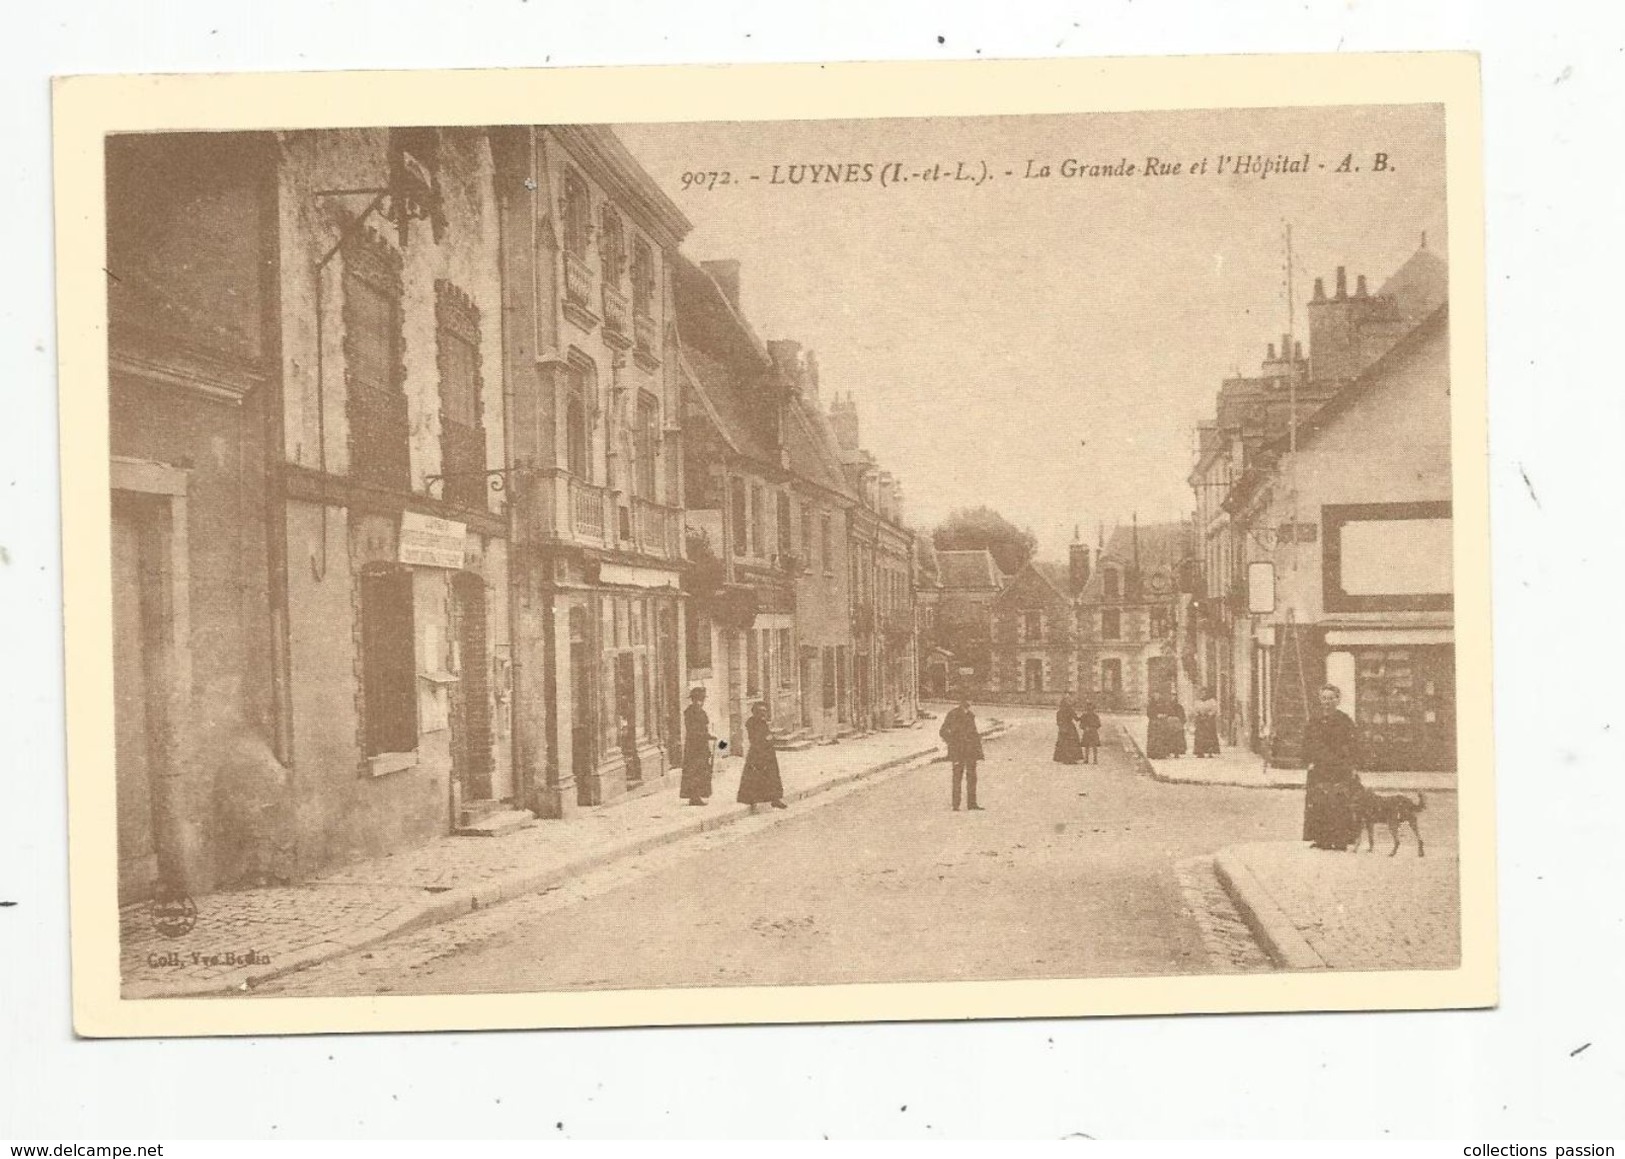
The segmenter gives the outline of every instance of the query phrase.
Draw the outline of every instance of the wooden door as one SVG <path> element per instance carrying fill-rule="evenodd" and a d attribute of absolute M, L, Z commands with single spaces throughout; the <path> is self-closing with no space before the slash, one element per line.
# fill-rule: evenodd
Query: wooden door
<path fill-rule="evenodd" d="M 460 678 L 453 691 L 450 719 L 453 774 L 461 788 L 461 799 L 465 802 L 490 800 L 492 793 L 492 741 L 487 604 L 483 578 L 474 573 L 460 572 L 452 577 L 451 632 L 455 670 Z"/>
<path fill-rule="evenodd" d="M 153 803 L 153 781 L 162 774 L 162 752 L 157 742 L 161 720 L 161 691 L 152 681 L 153 653 L 161 644 L 153 638 L 150 556 L 156 531 L 147 503 L 120 495 L 114 500 L 112 530 L 116 789 L 120 904 L 151 898 L 159 879 Z"/>

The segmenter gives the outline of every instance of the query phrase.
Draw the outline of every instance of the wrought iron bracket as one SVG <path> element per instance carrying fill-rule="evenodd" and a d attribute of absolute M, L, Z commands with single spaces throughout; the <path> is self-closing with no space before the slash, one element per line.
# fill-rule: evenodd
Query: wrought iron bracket
<path fill-rule="evenodd" d="M 509 480 L 509 468 L 495 468 L 482 471 L 424 475 L 423 480 L 425 490 L 432 495 L 436 484 L 442 485 L 449 479 L 483 478 L 487 480 L 487 485 L 492 492 L 504 492 L 507 488 Z"/>

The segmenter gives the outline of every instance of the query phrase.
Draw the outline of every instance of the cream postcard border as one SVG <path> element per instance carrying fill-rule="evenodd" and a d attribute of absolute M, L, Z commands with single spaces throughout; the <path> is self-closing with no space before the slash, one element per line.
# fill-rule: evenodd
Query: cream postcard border
<path fill-rule="evenodd" d="M 1492 737 L 1482 132 L 1478 58 L 1472 54 L 1411 54 L 713 66 L 473 71 L 67 77 L 53 86 L 73 1005 L 75 1030 L 91 1037 L 898 1020 L 1313 1010 L 1390 1010 L 1492 1006 L 1498 998 Z M 120 998 L 114 772 L 103 135 L 111 132 L 343 127 L 394 124 L 622 123 L 988 115 L 1421 103 L 1445 105 L 1451 371 L 1461 886 L 1461 966 L 1451 971 L 1273 973 L 1266 975 L 654 990 L 419 997 L 128 999 Z"/>

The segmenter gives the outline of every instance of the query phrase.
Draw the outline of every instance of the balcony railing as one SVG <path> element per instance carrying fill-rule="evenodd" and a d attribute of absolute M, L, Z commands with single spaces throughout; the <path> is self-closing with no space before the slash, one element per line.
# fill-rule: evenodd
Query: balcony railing
<path fill-rule="evenodd" d="M 650 314 L 637 313 L 633 320 L 635 339 L 634 357 L 647 368 L 651 369 L 659 365 L 661 344 L 658 324 Z"/>
<path fill-rule="evenodd" d="M 642 553 L 668 559 L 682 558 L 684 532 L 682 512 L 678 508 L 667 507 L 646 499 L 633 498 L 634 524 L 637 546 Z"/>
<path fill-rule="evenodd" d="M 610 528 L 609 513 L 609 493 L 606 489 L 574 479 L 568 479 L 568 496 L 570 517 L 568 526 L 572 539 L 578 542 L 606 542 Z"/>
<path fill-rule="evenodd" d="M 628 310 L 626 296 L 616 287 L 606 280 L 602 290 L 603 312 L 603 334 L 606 341 L 623 349 L 631 345 L 632 338 L 628 331 Z"/>
<path fill-rule="evenodd" d="M 585 258 L 566 251 L 564 255 L 564 303 L 566 313 L 579 324 L 589 329 L 598 322 L 598 316 L 592 312 L 592 292 L 593 275 Z"/>
<path fill-rule="evenodd" d="M 522 535 L 537 539 L 551 539 L 593 548 L 639 554 L 658 559 L 675 561 L 686 558 L 684 516 L 680 509 L 623 494 L 556 469 L 542 474 L 521 509 Z"/>

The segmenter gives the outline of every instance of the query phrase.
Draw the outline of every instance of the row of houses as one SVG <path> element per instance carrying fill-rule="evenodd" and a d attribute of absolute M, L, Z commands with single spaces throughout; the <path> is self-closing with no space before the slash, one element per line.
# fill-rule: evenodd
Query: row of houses
<path fill-rule="evenodd" d="M 929 694 L 1049 704 L 1069 695 L 1109 710 L 1142 711 L 1158 697 L 1217 703 L 1222 738 L 1286 767 L 1303 763 L 1302 736 L 1322 684 L 1335 684 L 1359 730 L 1362 762 L 1373 770 L 1452 770 L 1456 765 L 1447 268 L 1423 237 L 1414 254 L 1375 291 L 1339 267 L 1331 291 L 1317 278 L 1307 308 L 1309 348 L 1290 334 L 1268 345 L 1258 374 L 1228 377 L 1217 394 L 1214 417 L 1198 426 L 1196 459 L 1188 478 L 1195 506 L 1189 522 L 1120 527 L 1093 549 L 1074 542 L 1067 567 L 1035 561 L 1006 576 L 987 551 L 941 551 L 928 558 L 919 584 L 922 684 Z"/>
<path fill-rule="evenodd" d="M 1310 332 L 1308 352 L 1290 334 L 1268 347 L 1258 375 L 1228 378 L 1217 395 L 1214 418 L 1198 427 L 1198 454 L 1190 474 L 1201 579 L 1184 609 L 1196 683 L 1219 701 L 1223 737 L 1282 765 L 1301 764 L 1303 728 L 1322 683 L 1336 684 L 1359 730 L 1363 762 L 1371 769 L 1452 770 L 1455 765 L 1455 667 L 1453 619 L 1448 270 L 1424 237 L 1414 254 L 1374 293 L 1360 275 L 1351 289 L 1341 267 L 1330 293 L 1318 278 L 1307 308 Z"/>
<path fill-rule="evenodd" d="M 916 718 L 911 547 L 896 484 L 861 447 L 851 395 L 824 410 L 815 358 L 790 343 L 761 343 L 740 312 L 737 265 L 693 265 L 679 250 L 691 224 L 608 129 L 555 126 L 118 136 L 106 148 L 115 711 L 121 899 L 291 878 L 456 831 L 488 831 L 513 815 L 557 817 L 660 783 L 677 759 L 686 689 L 707 686 L 717 733 L 739 754 L 747 704 L 767 700 L 786 743 L 813 742 Z"/>
<path fill-rule="evenodd" d="M 1140 711 L 1156 696 L 1189 695 L 1189 671 L 1180 666 L 1183 597 L 1190 589 L 1190 564 L 1194 543 L 1191 526 L 1183 523 L 1139 524 L 1135 522 L 1100 535 L 1096 546 L 1073 542 L 1066 566 L 1033 559 L 1012 575 L 1002 573 L 989 551 L 935 551 L 933 573 L 919 587 L 923 687 L 936 696 L 961 692 L 981 700 L 1052 704 L 1067 696 L 1109 711 Z"/>

